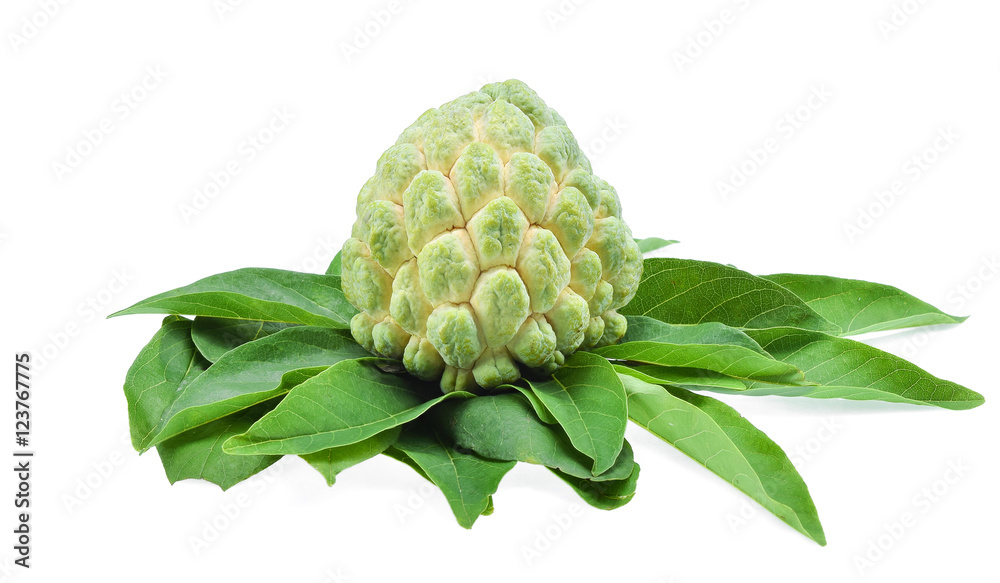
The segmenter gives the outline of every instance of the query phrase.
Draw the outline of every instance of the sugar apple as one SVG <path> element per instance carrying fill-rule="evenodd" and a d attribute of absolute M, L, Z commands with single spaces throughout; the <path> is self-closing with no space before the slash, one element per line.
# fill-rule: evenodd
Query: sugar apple
<path fill-rule="evenodd" d="M 626 333 L 626 319 L 615 311 L 629 302 L 635 293 L 642 273 L 642 255 L 623 219 L 616 189 L 593 174 L 590 163 L 560 115 L 523 82 L 510 80 L 489 85 L 422 114 L 379 159 L 374 174 L 363 186 L 357 200 L 357 220 L 342 251 L 342 286 L 346 297 L 359 311 L 350 324 L 353 337 L 372 353 L 401 361 L 411 374 L 426 381 L 439 379 L 443 392 L 493 387 L 518 380 L 523 372 L 553 373 L 571 353 L 616 342 Z"/>

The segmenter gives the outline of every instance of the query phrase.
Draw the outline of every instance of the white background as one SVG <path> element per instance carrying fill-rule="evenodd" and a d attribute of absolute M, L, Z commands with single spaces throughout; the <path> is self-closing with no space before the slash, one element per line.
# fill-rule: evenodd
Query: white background
<path fill-rule="evenodd" d="M 33 569 L 11 567 L 13 535 L 0 535 L 1 580 L 226 581 L 560 580 L 705 581 L 995 580 L 997 529 L 996 379 L 998 310 L 997 182 L 1000 52 L 997 2 L 886 0 L 669 3 L 593 0 L 583 3 L 401 1 L 385 25 L 388 0 L 348 3 L 250 1 L 220 13 L 221 2 L 70 2 L 44 16 L 50 1 L 6 0 L 0 13 L 0 193 L 0 256 L 4 270 L 2 355 L 27 350 L 50 356 L 34 379 Z M 128 446 L 123 374 L 159 322 L 157 315 L 103 320 L 112 310 L 216 272 L 254 265 L 320 272 L 350 231 L 356 194 L 380 154 L 419 113 L 491 81 L 522 78 L 563 115 L 592 156 L 596 172 L 616 186 L 634 234 L 681 239 L 664 253 L 726 262 L 756 273 L 824 273 L 891 283 L 952 313 L 973 316 L 962 326 L 884 335 L 873 342 L 986 395 L 987 405 L 965 413 L 902 405 L 764 398 L 725 398 L 799 460 L 829 538 L 824 549 L 775 519 L 731 486 L 637 428 L 628 434 L 643 470 L 634 502 L 612 513 L 582 507 L 572 492 L 539 467 L 520 464 L 495 495 L 496 512 L 467 532 L 456 525 L 441 494 L 420 495 L 421 477 L 385 457 L 345 472 L 332 490 L 298 458 L 224 493 L 209 483 L 168 484 L 154 452 L 140 457 Z M 242 170 L 188 221 L 180 210 L 234 160 Z M 240 143 L 262 131 L 284 107 L 294 118 L 250 161 Z M 13 472 L 0 479 L 1 532 L 13 527 Z M 81 139 L 110 127 L 69 172 L 57 172 Z M 225 526 L 207 549 L 195 554 L 190 543 L 211 521 Z M 741 164 L 752 174 L 726 198 L 718 190 Z M 917 516 L 897 541 L 881 535 L 907 511 Z M 777 149 L 758 165 L 750 155 L 770 139 Z M 876 198 L 896 180 L 906 189 L 899 196 Z M 969 468 L 948 486 L 949 463 Z M 871 551 L 875 564 L 859 571 L 857 560 Z M 3 405 L 12 432 L 12 394 Z M 918 175 L 912 156 L 929 160 Z M 143 97 L 129 107 L 121 95 Z"/>

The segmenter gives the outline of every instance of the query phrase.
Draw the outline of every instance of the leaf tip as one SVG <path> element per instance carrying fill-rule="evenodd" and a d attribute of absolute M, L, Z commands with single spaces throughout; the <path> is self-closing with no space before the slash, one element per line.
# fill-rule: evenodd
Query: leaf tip
<path fill-rule="evenodd" d="M 985 404 L 985 399 L 984 395 L 970 389 L 968 389 L 973 396 L 970 401 L 970 405 L 965 409 L 972 409 L 976 408 Z"/>
<path fill-rule="evenodd" d="M 239 435 L 234 435 L 226 440 L 222 445 L 222 449 L 224 453 L 232 455 L 239 455 L 238 449 L 244 447 L 250 443 L 245 434 L 237 434 Z M 240 442 L 242 437 L 242 443 Z"/>
<path fill-rule="evenodd" d="M 827 546 L 827 541 L 825 533 L 822 526 L 817 517 L 815 528 L 809 530 L 815 530 L 815 532 L 810 532 L 806 535 L 812 540 L 818 544 L 823 547 Z"/>

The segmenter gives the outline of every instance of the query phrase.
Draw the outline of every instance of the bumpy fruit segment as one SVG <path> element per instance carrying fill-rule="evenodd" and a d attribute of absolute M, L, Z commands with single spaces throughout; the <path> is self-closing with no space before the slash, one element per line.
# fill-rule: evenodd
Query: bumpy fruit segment
<path fill-rule="evenodd" d="M 625 333 L 626 320 L 615 311 L 632 300 L 642 273 L 642 256 L 623 217 L 616 189 L 592 173 L 590 163 L 562 118 L 523 83 L 513 80 L 489 85 L 421 115 L 379 159 L 374 176 L 366 182 L 357 199 L 357 221 L 343 250 L 343 288 L 348 300 L 360 311 L 350 324 L 355 339 L 373 353 L 400 360 L 411 374 L 425 380 L 440 379 L 443 391 L 489 388 L 516 381 L 524 372 L 552 373 L 571 352 L 617 342 Z"/>

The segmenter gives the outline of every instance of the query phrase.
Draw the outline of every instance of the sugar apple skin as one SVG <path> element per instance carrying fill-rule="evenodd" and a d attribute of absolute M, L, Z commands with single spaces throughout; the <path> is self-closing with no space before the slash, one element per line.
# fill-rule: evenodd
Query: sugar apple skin
<path fill-rule="evenodd" d="M 562 118 L 522 81 L 510 80 L 489 85 L 422 114 L 378 160 L 375 173 L 363 186 L 357 200 L 357 220 L 342 252 L 342 287 L 347 298 L 359 311 L 350 324 L 354 338 L 373 353 L 401 361 L 416 378 L 439 381 L 444 392 L 494 387 L 516 381 L 524 371 L 548 374 L 558 369 L 572 352 L 617 342 L 626 332 L 626 319 L 615 311 L 634 297 L 642 272 L 642 256 L 623 217 L 616 189 L 592 173 L 591 165 Z"/>

